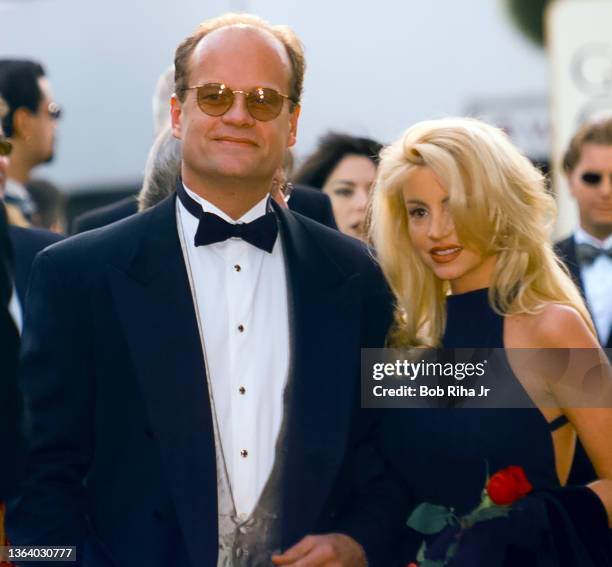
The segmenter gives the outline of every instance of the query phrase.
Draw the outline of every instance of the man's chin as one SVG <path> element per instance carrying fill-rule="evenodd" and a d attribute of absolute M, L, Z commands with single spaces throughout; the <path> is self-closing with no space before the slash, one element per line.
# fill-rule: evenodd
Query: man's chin
<path fill-rule="evenodd" d="M 51 163 L 54 159 L 55 155 L 56 154 L 52 153 L 42 162 L 40 162 L 46 164 Z"/>

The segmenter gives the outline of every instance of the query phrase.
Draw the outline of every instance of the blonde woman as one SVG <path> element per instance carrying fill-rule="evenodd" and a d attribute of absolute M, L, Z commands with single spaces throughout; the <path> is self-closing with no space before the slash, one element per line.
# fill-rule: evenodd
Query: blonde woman
<path fill-rule="evenodd" d="M 539 171 L 515 149 L 503 132 L 478 120 L 457 118 L 422 122 L 408 129 L 401 138 L 382 152 L 372 203 L 371 235 L 381 266 L 397 299 L 396 328 L 389 341 L 395 346 L 411 347 L 572 348 L 599 349 L 593 325 L 580 294 L 552 251 L 549 235 L 556 208 Z M 578 522 L 578 542 L 571 551 L 587 566 L 582 553 L 596 553 L 593 565 L 607 564 L 606 521 L 612 524 L 612 409 L 566 408 L 553 376 L 543 366 L 527 385 L 523 374 L 508 362 L 519 391 L 525 396 L 525 409 L 386 410 L 384 438 L 387 455 L 416 493 L 416 503 L 425 501 L 452 507 L 459 516 L 473 509 L 479 502 L 487 467 L 491 473 L 512 465 L 522 466 L 536 493 L 551 489 L 572 514 L 585 514 Z M 497 534 L 485 543 L 477 538 L 498 524 L 480 525 L 464 540 L 473 542 L 465 560 L 451 565 L 498 565 L 494 556 L 498 552 L 500 564 L 508 559 L 510 544 Z M 578 433 L 601 479 L 584 488 L 560 490 L 567 478 Z M 568 539 L 541 523 L 548 510 L 543 504 L 540 520 L 532 513 L 515 522 L 525 530 L 523 543 L 541 528 L 562 547 Z M 600 535 L 598 552 L 579 538 L 583 526 Z M 414 546 L 407 545 L 407 559 L 414 559 Z M 590 351 L 604 360 L 603 352 Z M 501 530 L 506 538 L 510 525 Z M 531 564 L 523 558 L 520 566 Z"/>

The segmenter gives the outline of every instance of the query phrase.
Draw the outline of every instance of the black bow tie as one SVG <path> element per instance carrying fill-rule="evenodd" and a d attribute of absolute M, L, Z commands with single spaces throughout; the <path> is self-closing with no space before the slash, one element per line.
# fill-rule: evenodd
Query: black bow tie
<path fill-rule="evenodd" d="M 254 246 L 271 254 L 278 232 L 278 227 L 275 214 L 270 212 L 248 223 L 231 224 L 227 222 L 215 214 L 203 211 L 200 205 L 187 194 L 180 179 L 177 182 L 177 194 L 181 202 L 192 215 L 200 220 L 194 241 L 195 247 L 221 242 L 233 237 L 240 238 Z"/>
<path fill-rule="evenodd" d="M 590 265 L 601 255 L 607 256 L 608 258 L 612 259 L 612 248 L 607 249 L 599 248 L 590 244 L 586 243 L 582 243 L 576 245 L 576 253 L 578 261 L 581 264 Z"/>

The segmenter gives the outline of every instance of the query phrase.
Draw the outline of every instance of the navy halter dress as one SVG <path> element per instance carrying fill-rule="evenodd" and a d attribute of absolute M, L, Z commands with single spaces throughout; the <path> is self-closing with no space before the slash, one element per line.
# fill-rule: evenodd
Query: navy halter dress
<path fill-rule="evenodd" d="M 459 517 L 471 511 L 479 504 L 487 475 L 512 465 L 521 465 L 534 488 L 534 494 L 556 494 L 561 489 L 556 470 L 551 431 L 566 424 L 564 417 L 549 424 L 539 409 L 535 407 L 508 366 L 504 375 L 515 381 L 513 385 L 525 398 L 525 407 L 520 409 L 476 409 L 454 408 L 428 409 L 383 409 L 382 444 L 384 453 L 393 468 L 405 481 L 413 497 L 414 506 L 424 502 L 452 507 Z M 520 565 L 560 565 L 555 548 L 555 534 L 551 533 L 549 505 L 533 498 L 527 503 L 533 507 L 526 518 L 516 518 L 516 522 L 495 520 L 475 526 L 466 542 L 463 558 L 460 553 L 449 565 L 476 567 L 481 564 L 490 567 L 511 565 L 505 561 L 521 561 Z M 494 312 L 488 301 L 488 289 L 481 289 L 463 294 L 449 296 L 447 302 L 447 325 L 442 341 L 444 348 L 503 348 L 503 317 Z M 407 527 L 400 548 L 398 564 L 404 566 L 413 560 L 424 536 Z M 595 509 L 597 526 L 600 536 L 606 537 L 607 523 L 603 507 L 596 497 L 591 503 Z M 526 533 L 514 535 L 525 542 L 526 549 L 513 548 L 507 551 L 513 539 L 510 533 L 518 527 Z M 542 555 L 541 546 L 552 549 L 549 563 Z M 579 487 L 581 491 L 588 491 L 586 498 L 591 501 L 592 491 Z M 525 541 L 536 534 L 536 541 Z M 483 534 L 479 543 L 478 532 Z M 569 518 L 570 528 L 574 519 Z"/>

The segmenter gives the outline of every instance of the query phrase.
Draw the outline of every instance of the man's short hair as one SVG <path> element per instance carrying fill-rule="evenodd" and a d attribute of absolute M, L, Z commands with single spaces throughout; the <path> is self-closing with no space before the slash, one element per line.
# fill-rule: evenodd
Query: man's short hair
<path fill-rule="evenodd" d="M 9 109 L 7 114 L 2 118 L 2 126 L 6 136 L 13 136 L 13 117 L 16 110 L 23 107 L 27 108 L 31 113 L 36 113 L 43 96 L 37 80 L 45 75 L 42 65 L 34 61 L 28 60 L 17 60 L 5 59 L 0 61 L 0 93 L 8 105 Z"/>
<path fill-rule="evenodd" d="M 572 172 L 580 160 L 582 148 L 587 143 L 606 145 L 612 145 L 612 116 L 609 115 L 603 118 L 592 120 L 582 125 L 571 140 L 563 159 L 563 169 L 567 172 Z"/>
<path fill-rule="evenodd" d="M 229 13 L 219 17 L 207 20 L 201 23 L 196 30 L 179 45 L 175 54 L 175 92 L 179 100 L 183 101 L 188 84 L 190 58 L 196 47 L 202 39 L 210 33 L 218 29 L 238 25 L 246 25 L 269 33 L 281 42 L 284 46 L 291 63 L 292 73 L 289 96 L 299 103 L 302 94 L 305 63 L 303 47 L 298 37 L 288 26 L 280 25 L 275 26 L 260 18 L 251 14 Z"/>

